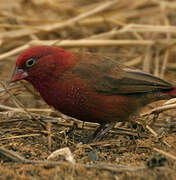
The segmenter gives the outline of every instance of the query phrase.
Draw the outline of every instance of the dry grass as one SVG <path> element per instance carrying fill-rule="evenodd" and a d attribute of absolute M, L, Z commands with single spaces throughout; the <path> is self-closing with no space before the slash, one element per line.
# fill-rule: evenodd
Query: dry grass
<path fill-rule="evenodd" d="M 176 50 L 175 46 L 176 42 L 176 1 L 172 0 L 168 1 L 164 0 L 100 0 L 93 1 L 79 0 L 42 0 L 38 1 L 34 0 L 1 0 L 0 7 L 0 100 L 0 146 L 1 161 L 0 168 L 0 179 L 7 179 L 110 179 L 175 179 L 176 157 L 176 138 L 175 101 L 170 101 L 170 104 L 155 103 L 147 107 L 140 118 L 136 119 L 138 127 L 132 131 L 128 124 L 123 124 L 115 128 L 105 137 L 103 141 L 90 144 L 81 144 L 80 141 L 84 142 L 97 126 L 97 124 L 89 123 L 84 123 L 84 129 L 82 129 L 82 122 L 64 116 L 47 106 L 29 84 L 25 82 L 15 84 L 13 88 L 7 85 L 17 57 L 23 49 L 38 45 L 54 45 L 75 51 L 87 51 L 111 57 L 128 66 L 140 68 L 175 83 L 176 73 L 175 74 L 176 65 L 175 60 Z M 65 154 L 59 155 L 55 160 L 49 161 L 45 160 L 50 156 L 51 152 L 68 146 L 71 151 L 71 155 L 76 163 L 66 162 L 67 158 Z M 54 124 L 52 127 L 48 126 L 48 121 Z M 93 156 L 89 153 L 96 152 Z"/>

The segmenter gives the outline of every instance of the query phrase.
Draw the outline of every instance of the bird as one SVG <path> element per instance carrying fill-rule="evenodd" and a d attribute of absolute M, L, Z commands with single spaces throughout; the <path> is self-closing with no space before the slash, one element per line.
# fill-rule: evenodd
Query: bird
<path fill-rule="evenodd" d="M 46 103 L 62 113 L 68 116 L 75 118 L 84 122 L 90 122 L 99 123 L 100 125 L 95 131 L 93 135 L 92 142 L 99 141 L 108 131 L 114 127 L 115 123 L 120 122 L 129 122 L 131 116 L 144 106 L 152 102 L 172 98 L 176 96 L 176 87 L 172 84 L 160 78 L 139 70 L 130 68 L 118 63 L 118 59 L 112 59 L 108 57 L 86 52 L 74 52 L 55 46 L 37 46 L 26 49 L 16 60 L 16 66 L 12 76 L 12 83 L 21 80 L 25 80 L 32 84 L 34 88 L 38 91 Z"/>

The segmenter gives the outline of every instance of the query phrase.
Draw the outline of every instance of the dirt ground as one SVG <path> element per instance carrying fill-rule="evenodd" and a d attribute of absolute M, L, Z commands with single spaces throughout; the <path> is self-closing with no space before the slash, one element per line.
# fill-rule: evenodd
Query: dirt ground
<path fill-rule="evenodd" d="M 86 51 L 113 58 L 127 66 L 139 68 L 175 83 L 176 75 L 175 51 L 176 17 L 176 5 L 174 0 L 167 1 L 143 0 L 106 1 L 66 0 L 43 0 L 39 1 L 31 0 L 0 0 L 0 7 L 0 180 L 17 179 L 39 180 L 74 179 L 79 180 L 86 179 L 143 180 L 172 180 L 176 179 L 176 110 L 155 111 L 146 116 L 134 117 L 132 127 L 129 123 L 119 124 L 99 142 L 87 144 L 87 141 L 98 126 L 98 124 L 84 123 L 61 114 L 48 106 L 27 82 L 20 82 L 10 85 L 8 83 L 15 65 L 16 59 L 23 50 L 29 47 L 41 44 L 59 46 L 74 51 Z M 154 103 L 146 107 L 143 113 L 162 106 L 165 101 Z M 59 155 L 49 160 L 46 159 L 57 150 L 63 151 Z"/>

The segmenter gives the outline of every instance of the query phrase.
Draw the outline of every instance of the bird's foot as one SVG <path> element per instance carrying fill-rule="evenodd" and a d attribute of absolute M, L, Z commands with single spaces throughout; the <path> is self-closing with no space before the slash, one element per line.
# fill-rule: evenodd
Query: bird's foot
<path fill-rule="evenodd" d="M 94 133 L 92 137 L 89 141 L 88 143 L 92 143 L 95 142 L 100 141 L 107 132 L 113 128 L 115 124 L 113 122 L 112 124 L 106 127 L 105 128 L 105 124 L 100 125 Z"/>

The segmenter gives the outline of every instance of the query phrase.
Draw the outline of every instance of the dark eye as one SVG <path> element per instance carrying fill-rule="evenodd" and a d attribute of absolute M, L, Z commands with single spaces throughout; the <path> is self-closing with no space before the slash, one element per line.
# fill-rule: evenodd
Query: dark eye
<path fill-rule="evenodd" d="M 30 59 L 26 61 L 26 67 L 31 67 L 35 64 L 36 58 L 30 58 Z"/>

